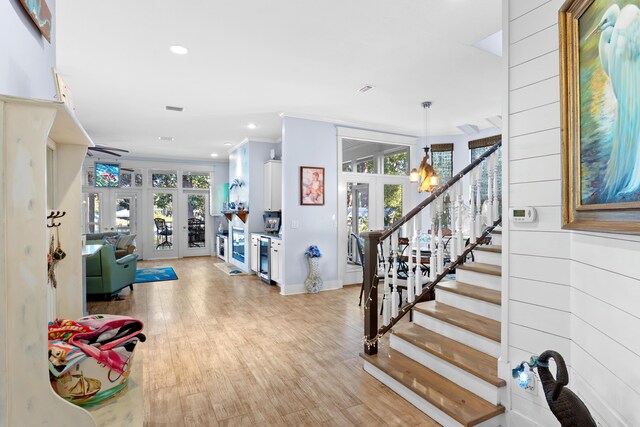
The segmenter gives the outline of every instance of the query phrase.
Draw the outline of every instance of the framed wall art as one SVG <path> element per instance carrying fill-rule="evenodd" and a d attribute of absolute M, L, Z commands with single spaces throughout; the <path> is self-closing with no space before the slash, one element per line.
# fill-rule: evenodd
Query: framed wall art
<path fill-rule="evenodd" d="M 570 229 L 640 234 L 640 0 L 568 0 L 559 13 L 560 40 L 562 133 L 563 141 L 563 228 Z"/>
<path fill-rule="evenodd" d="M 316 167 L 300 166 L 300 205 L 306 205 L 319 206 L 324 205 L 325 190 L 324 185 L 324 168 L 320 167 Z"/>
<path fill-rule="evenodd" d="M 20 2 L 29 15 L 31 19 L 39 31 L 46 40 L 51 43 L 52 14 L 45 0 L 20 0 Z"/>

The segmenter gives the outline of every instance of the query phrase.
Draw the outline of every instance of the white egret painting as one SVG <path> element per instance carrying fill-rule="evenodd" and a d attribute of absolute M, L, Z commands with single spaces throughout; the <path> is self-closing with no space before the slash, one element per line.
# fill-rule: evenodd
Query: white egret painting
<path fill-rule="evenodd" d="M 579 55 L 580 161 L 580 201 L 583 206 L 590 205 L 628 204 L 640 202 L 640 0 L 595 0 L 579 18 Z"/>

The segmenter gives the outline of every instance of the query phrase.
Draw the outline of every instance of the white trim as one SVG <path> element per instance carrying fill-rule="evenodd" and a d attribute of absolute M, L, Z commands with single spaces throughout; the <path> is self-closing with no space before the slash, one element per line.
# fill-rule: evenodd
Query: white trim
<path fill-rule="evenodd" d="M 246 137 L 248 138 L 245 138 L 240 142 L 233 146 L 226 151 L 230 154 L 237 149 L 246 144 L 250 142 L 268 143 L 273 144 L 278 144 L 282 141 L 275 140 L 270 138 L 250 137 L 252 138 Z"/>
<path fill-rule="evenodd" d="M 352 128 L 348 127 L 336 126 L 338 139 L 354 139 L 372 142 L 388 144 L 415 146 L 417 142 L 417 137 L 399 134 L 373 130 L 368 130 Z"/>
<path fill-rule="evenodd" d="M 295 118 L 322 122 L 331 123 L 337 127 L 361 129 L 368 129 L 374 131 L 397 135 L 409 136 L 415 138 L 418 136 L 417 131 L 414 129 L 403 128 L 390 126 L 381 126 L 377 124 L 364 122 L 353 122 L 329 117 L 304 113 L 286 112 L 282 112 L 279 117 Z"/>
<path fill-rule="evenodd" d="M 301 283 L 302 284 L 291 284 L 283 285 L 279 284 L 281 290 L 280 295 L 291 295 L 306 294 L 307 290 L 305 284 Z M 338 290 L 342 288 L 342 281 L 338 280 L 332 280 L 330 281 L 324 281 L 323 287 L 320 292 Z"/>

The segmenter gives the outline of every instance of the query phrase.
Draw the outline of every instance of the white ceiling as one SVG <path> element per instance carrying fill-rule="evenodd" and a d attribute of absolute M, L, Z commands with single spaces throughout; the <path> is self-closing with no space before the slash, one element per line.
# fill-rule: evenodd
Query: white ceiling
<path fill-rule="evenodd" d="M 227 159 L 226 142 L 236 143 L 247 137 L 279 138 L 281 134 L 281 112 L 335 119 L 415 134 L 424 133 L 421 101 L 432 100 L 430 134 L 459 134 L 455 126 L 465 123 L 488 127 L 485 118 L 501 114 L 500 86 L 501 58 L 472 46 L 501 28 L 501 0 L 232 0 L 152 0 L 66 0 L 57 2 L 57 68 L 72 91 L 78 117 L 96 143 L 130 149 L 135 155 L 184 158 L 208 158 L 213 151 Z M 169 52 L 169 46 L 178 44 L 189 48 L 189 55 L 179 56 Z M 184 106 L 184 113 L 164 111 L 164 105 Z M 356 90 L 368 83 L 376 88 L 364 94 Z M 175 136 L 174 142 L 159 142 L 158 136 Z M 259 126 L 254 131 L 245 127 L 251 121 Z"/>

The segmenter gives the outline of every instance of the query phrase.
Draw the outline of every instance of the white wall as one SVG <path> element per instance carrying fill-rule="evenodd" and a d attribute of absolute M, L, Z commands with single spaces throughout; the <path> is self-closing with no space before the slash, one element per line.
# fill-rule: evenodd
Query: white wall
<path fill-rule="evenodd" d="M 510 205 L 529 205 L 537 207 L 539 219 L 535 224 L 505 224 L 508 241 L 508 360 L 513 365 L 547 349 L 559 350 L 570 367 L 570 387 L 585 400 L 595 418 L 605 426 L 640 426 L 640 343 L 638 332 L 640 325 L 640 269 L 637 264 L 640 252 L 640 239 L 632 236 L 565 231 L 561 229 L 561 157 L 559 66 L 557 12 L 565 0 L 504 0 L 509 32 L 508 54 L 509 80 L 509 140 L 507 169 L 509 176 L 504 188 L 509 190 Z M 511 425 L 559 425 L 548 409 L 540 390 L 538 397 L 525 393 L 511 383 Z"/>
<path fill-rule="evenodd" d="M 323 254 L 320 260 L 320 272 L 325 288 L 339 287 L 337 249 L 338 245 L 337 218 L 337 139 L 336 128 L 334 124 L 284 116 L 283 121 L 282 159 L 283 168 L 282 183 L 283 198 L 284 278 L 282 294 L 303 292 L 308 270 L 304 252 L 310 245 L 317 245 Z M 302 206 L 299 199 L 300 185 L 300 166 L 325 167 L 325 206 Z M 299 227 L 294 229 L 291 224 L 295 221 L 299 223 Z"/>
<path fill-rule="evenodd" d="M 55 66 L 55 38 L 56 23 L 54 18 L 51 33 L 51 45 L 43 38 L 18 0 L 9 0 L 0 2 L 0 94 L 49 100 L 54 99 L 55 91 L 51 69 Z M 47 4 L 55 18 L 55 0 L 46 0 Z"/>

